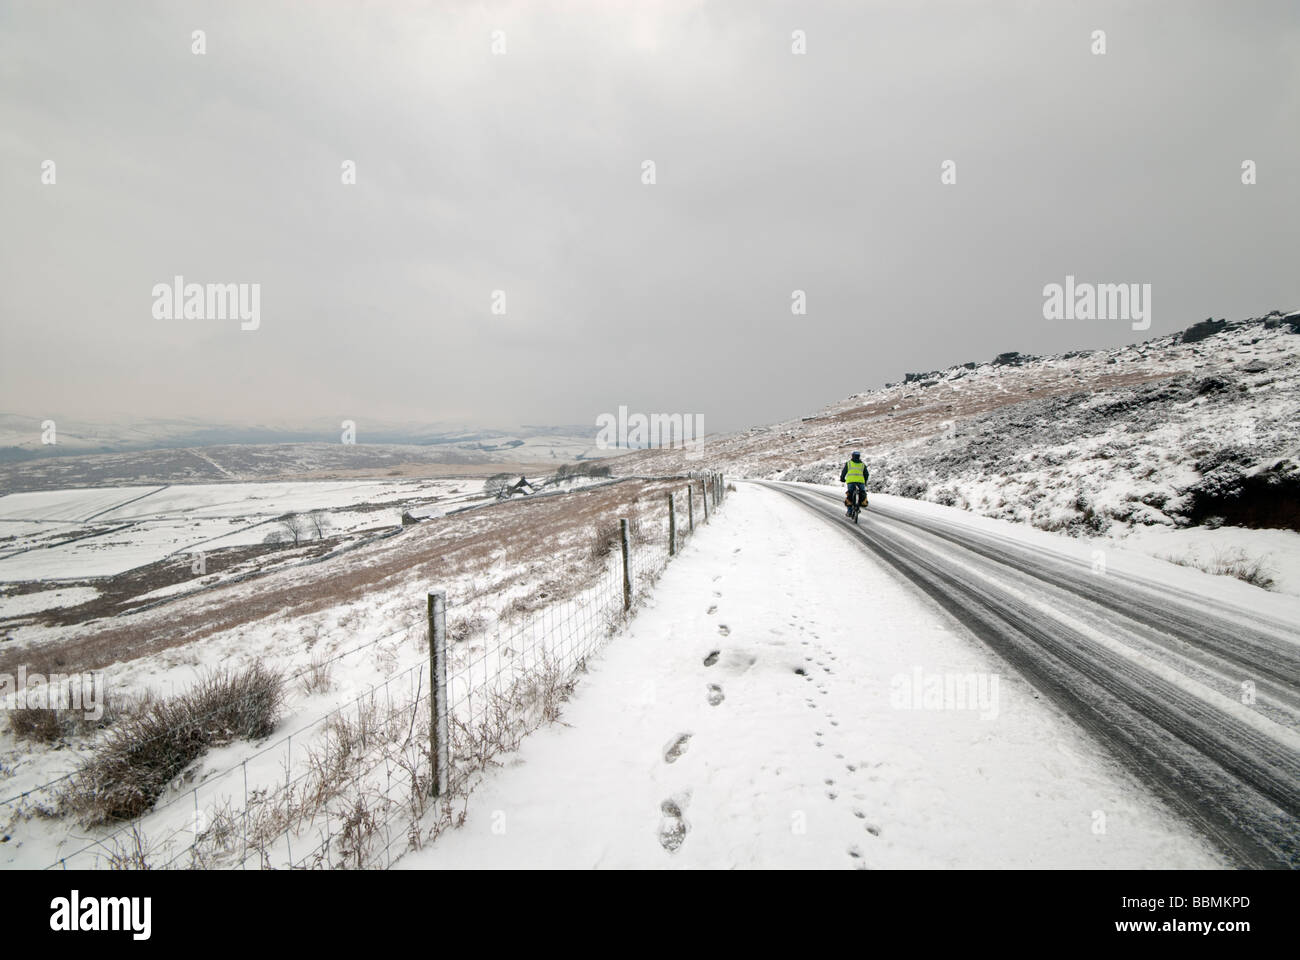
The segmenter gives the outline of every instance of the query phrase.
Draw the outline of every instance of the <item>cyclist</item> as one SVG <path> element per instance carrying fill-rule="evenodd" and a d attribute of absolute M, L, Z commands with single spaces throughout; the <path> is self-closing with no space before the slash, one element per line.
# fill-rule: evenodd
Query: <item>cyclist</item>
<path fill-rule="evenodd" d="M 846 505 L 846 516 L 851 516 L 854 503 L 860 504 L 866 502 L 866 482 L 869 477 L 869 470 L 862 460 L 860 451 L 853 451 L 850 460 L 846 462 L 841 472 L 840 481 L 847 484 L 845 501 Z"/>

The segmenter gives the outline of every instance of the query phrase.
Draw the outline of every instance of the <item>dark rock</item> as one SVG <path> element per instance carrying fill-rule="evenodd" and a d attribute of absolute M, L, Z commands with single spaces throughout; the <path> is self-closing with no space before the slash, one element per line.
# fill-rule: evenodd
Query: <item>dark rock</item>
<path fill-rule="evenodd" d="M 1181 342 L 1186 343 L 1200 342 L 1223 331 L 1227 325 L 1226 320 L 1215 320 L 1211 317 L 1188 328 L 1182 333 Z"/>
<path fill-rule="evenodd" d="M 1017 366 L 1037 359 L 1031 355 L 1022 354 L 1017 351 L 1010 351 L 998 355 L 992 362 L 995 365 L 1012 365 Z"/>
<path fill-rule="evenodd" d="M 1268 365 L 1261 360 L 1255 359 L 1242 368 L 1245 373 L 1259 373 L 1268 370 Z"/>

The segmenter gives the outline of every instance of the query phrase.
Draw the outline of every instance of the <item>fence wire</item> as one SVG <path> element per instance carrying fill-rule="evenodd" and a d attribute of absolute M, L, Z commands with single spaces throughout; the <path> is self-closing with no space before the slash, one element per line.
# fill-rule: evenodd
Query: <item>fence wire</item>
<path fill-rule="evenodd" d="M 384 868 L 455 823 L 473 788 L 497 754 L 516 749 L 523 736 L 555 716 L 578 671 L 620 629 L 649 594 L 670 560 L 668 491 L 676 498 L 676 540 L 678 553 L 691 534 L 685 500 L 689 488 L 697 530 L 705 521 L 702 496 L 709 496 L 708 517 L 717 511 L 725 494 L 719 475 L 684 479 L 653 499 L 644 497 L 629 506 L 631 606 L 625 597 L 622 549 L 605 541 L 592 550 L 600 559 L 598 572 L 581 584 L 568 584 L 568 596 L 534 606 L 520 602 L 481 621 L 447 648 L 447 704 L 451 746 L 448 795 L 432 798 L 430 661 L 427 641 L 419 659 L 331 710 L 276 736 L 250 754 L 209 770 L 192 766 L 143 817 L 80 837 L 68 834 L 59 857 L 46 869 L 99 868 Z M 399 635 L 422 641 L 428 634 L 424 595 L 398 627 L 286 676 L 286 684 L 360 656 Z M 0 800 L 0 807 L 27 816 L 57 808 L 59 791 L 78 775 L 77 770 Z M 201 772 L 201 783 L 184 780 Z"/>

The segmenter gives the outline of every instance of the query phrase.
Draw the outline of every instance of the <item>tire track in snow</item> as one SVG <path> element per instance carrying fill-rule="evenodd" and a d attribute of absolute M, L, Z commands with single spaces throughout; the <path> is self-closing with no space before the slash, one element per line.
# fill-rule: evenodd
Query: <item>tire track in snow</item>
<path fill-rule="evenodd" d="M 839 498 L 772 484 L 763 484 L 788 495 L 853 538 L 930 597 L 1109 748 L 1128 767 L 1239 864 L 1256 868 L 1300 867 L 1300 758 L 1286 743 L 1269 737 L 1191 690 L 1128 658 L 996 583 L 1007 566 L 986 555 L 981 566 L 954 561 L 951 552 L 904 535 L 905 523 L 872 509 L 855 528 L 845 524 L 839 514 Z M 1171 598 L 1161 605 L 1147 599 L 1134 611 L 1121 593 L 1110 589 L 1088 599 L 1101 610 L 1132 619 L 1157 617 L 1176 638 L 1181 625 L 1201 622 Z M 1076 603 L 1078 593 L 1054 581 L 1055 571 L 1039 579 L 1044 592 L 1065 590 Z M 1266 665 L 1289 655 L 1283 650 L 1244 654 Z M 1012 565 L 1020 574 L 1043 568 L 1037 561 Z M 964 539 L 981 539 L 972 531 Z"/>

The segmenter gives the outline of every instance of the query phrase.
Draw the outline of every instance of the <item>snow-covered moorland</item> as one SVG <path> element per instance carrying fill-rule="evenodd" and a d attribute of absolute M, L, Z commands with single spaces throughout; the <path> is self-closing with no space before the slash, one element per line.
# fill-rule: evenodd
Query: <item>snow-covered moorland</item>
<path fill-rule="evenodd" d="M 1233 570 L 1260 567 L 1257 582 L 1300 593 L 1300 451 L 1300 315 L 1275 312 L 1266 317 L 1239 321 L 1203 321 L 1182 332 L 1115 349 L 1036 358 L 1014 353 L 936 371 L 907 374 L 904 381 L 848 398 L 809 417 L 706 440 L 704 453 L 712 467 L 733 475 L 833 484 L 850 449 L 862 449 L 871 471 L 870 489 L 951 506 L 1077 536 L 1104 537 L 1188 564 Z M 680 451 L 662 450 L 632 454 L 615 467 L 621 471 L 667 469 L 685 462 Z"/>
<path fill-rule="evenodd" d="M 394 856 L 406 842 L 402 804 L 428 794 L 427 740 L 410 732 L 428 729 L 426 591 L 437 588 L 447 591 L 448 674 L 456 743 L 453 760 L 465 773 L 554 707 L 572 669 L 621 622 L 622 592 L 616 536 L 618 517 L 631 519 L 634 586 L 641 596 L 666 558 L 667 494 L 684 492 L 684 480 L 577 483 L 575 488 L 437 516 L 312 564 L 278 566 L 257 576 L 87 624 L 38 627 L 0 649 L 0 675 L 104 673 L 109 721 L 35 731 L 15 712 L 0 736 L 0 831 L 6 838 L 0 864 L 43 867 L 75 852 L 74 866 L 129 859 L 159 865 L 182 863 L 203 832 L 201 865 L 312 863 L 348 850 L 367 863 L 338 817 L 382 792 L 379 812 L 392 827 L 379 845 Z M 107 833 L 94 791 L 62 792 L 85 778 L 85 762 L 102 755 L 118 729 L 151 728 L 149 706 L 166 700 L 168 717 L 187 708 L 171 704 L 206 703 L 215 670 L 219 685 L 263 668 L 287 679 L 271 735 L 222 735 L 212 748 L 178 760 L 156 800 L 146 797 L 148 851 L 125 850 L 134 834 Z M 230 835 L 193 830 L 190 808 L 202 810 L 207 824 L 227 824 L 248 803 L 256 803 L 257 842 L 241 831 L 242 848 L 229 846 Z M 398 767 L 411 786 L 398 800 L 392 790 Z M 294 838 L 309 828 L 325 832 L 307 845 Z M 0 707 L 14 707 L 12 688 Z M 42 596 L 29 609 L 56 601 Z M 358 765 L 383 781 L 366 780 Z"/>

